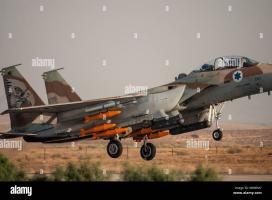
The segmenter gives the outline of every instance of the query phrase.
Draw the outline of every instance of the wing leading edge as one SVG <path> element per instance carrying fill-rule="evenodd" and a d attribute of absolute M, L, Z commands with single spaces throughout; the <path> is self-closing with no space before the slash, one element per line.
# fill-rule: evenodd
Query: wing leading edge
<path fill-rule="evenodd" d="M 3 116 L 3 114 L 14 113 L 55 113 L 67 111 L 80 108 L 86 107 L 90 106 L 90 110 L 92 106 L 95 106 L 100 104 L 109 103 L 124 104 L 129 102 L 134 101 L 139 97 L 145 96 L 142 94 L 137 94 L 135 95 L 131 95 L 114 97 L 106 98 L 91 100 L 83 101 L 73 102 L 58 104 L 49 105 L 35 106 L 20 108 L 15 108 L 9 109 L 1 113 Z"/>

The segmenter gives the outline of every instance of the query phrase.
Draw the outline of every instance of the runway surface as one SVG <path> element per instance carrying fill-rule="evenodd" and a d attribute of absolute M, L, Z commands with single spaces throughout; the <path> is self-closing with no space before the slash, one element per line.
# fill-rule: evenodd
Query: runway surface
<path fill-rule="evenodd" d="M 223 181 L 272 181 L 272 175 L 268 174 L 270 175 L 246 175 L 242 174 L 244 175 L 227 175 L 223 176 Z"/>

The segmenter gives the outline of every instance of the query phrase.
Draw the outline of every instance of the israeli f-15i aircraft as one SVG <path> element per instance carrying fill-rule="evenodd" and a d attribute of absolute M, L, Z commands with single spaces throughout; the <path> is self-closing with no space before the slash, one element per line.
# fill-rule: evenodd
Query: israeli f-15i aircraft
<path fill-rule="evenodd" d="M 17 65 L 6 67 L 1 70 L 7 99 L 8 107 L 2 114 L 9 114 L 11 123 L 11 130 L 6 133 L 0 133 L 1 139 L 21 137 L 28 142 L 60 143 L 85 139 L 93 140 L 102 139 L 109 140 L 107 151 L 110 157 L 117 158 L 121 156 L 123 150 L 121 140 L 131 138 L 135 141 L 143 143 L 139 153 L 144 160 L 152 160 L 156 154 L 156 147 L 149 140 L 170 135 L 176 135 L 210 127 L 215 119 L 216 127 L 212 134 L 213 139 L 217 141 L 222 140 L 223 132 L 218 123 L 224 102 L 243 97 L 266 92 L 270 95 L 272 88 L 272 64 L 264 64 L 242 56 L 225 56 L 217 58 L 205 63 L 188 74 L 179 74 L 173 82 L 142 92 L 115 97 L 90 100 L 82 100 L 69 84 L 65 81 L 57 70 L 53 70 L 46 72 L 42 75 L 44 80 L 49 104 L 45 104 L 17 69 Z"/>

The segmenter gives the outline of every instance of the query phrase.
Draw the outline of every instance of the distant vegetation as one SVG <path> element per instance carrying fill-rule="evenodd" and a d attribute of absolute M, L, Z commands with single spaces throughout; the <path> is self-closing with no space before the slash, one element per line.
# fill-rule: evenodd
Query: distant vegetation
<path fill-rule="evenodd" d="M 22 181 L 26 180 L 26 176 L 24 172 L 24 171 L 17 169 L 4 155 L 0 154 L 0 181 Z"/>
<path fill-rule="evenodd" d="M 93 164 L 91 165 L 87 163 L 82 163 L 78 166 L 72 163 L 69 163 L 66 168 L 59 167 L 53 172 L 52 176 L 52 180 L 55 181 L 103 181 L 108 180 L 110 175 L 104 175 L 103 172 L 98 163 Z"/>
<path fill-rule="evenodd" d="M 103 172 L 98 163 L 93 164 L 87 163 L 82 163 L 78 165 L 77 165 L 73 163 L 68 163 L 68 164 L 65 168 L 61 167 L 57 167 L 50 176 L 48 175 L 40 174 L 36 174 L 32 177 L 31 181 L 104 181 L 109 179 L 110 175 L 111 174 L 105 175 L 104 176 Z"/>
<path fill-rule="evenodd" d="M 103 173 L 103 171 L 98 163 L 88 163 L 86 162 L 78 164 L 73 163 L 69 163 L 64 167 L 58 167 L 53 171 L 51 175 L 41 174 L 37 173 L 31 177 L 26 176 L 26 173 L 22 170 L 17 169 L 4 155 L 0 154 L 0 181 L 105 181 L 110 180 L 111 175 L 109 172 L 107 175 Z M 216 171 L 210 168 L 205 168 L 201 165 L 197 166 L 196 170 L 186 178 L 186 177 L 182 171 L 165 171 L 155 166 L 149 167 L 140 166 L 138 167 L 133 166 L 130 164 L 126 163 L 123 169 L 123 173 L 120 180 L 127 181 L 192 181 L 217 181 L 221 180 Z"/>
<path fill-rule="evenodd" d="M 147 168 L 141 167 L 135 167 L 128 164 L 127 163 L 124 167 L 123 178 L 124 181 L 220 181 L 221 179 L 216 171 L 211 168 L 204 168 L 203 165 L 198 165 L 195 171 L 190 174 L 190 176 L 186 178 L 186 177 L 183 172 L 179 171 L 172 171 L 167 173 L 164 171 L 156 167 L 151 167 Z"/>
<path fill-rule="evenodd" d="M 65 168 L 61 167 L 57 167 L 53 172 L 52 175 L 39 174 L 39 173 L 35 174 L 31 177 L 27 177 L 25 172 L 22 170 L 18 170 L 4 155 L 0 154 L 0 181 L 101 181 L 108 180 L 110 176 L 110 174 L 106 175 L 103 174 L 103 170 L 100 167 L 98 163 L 93 164 L 87 163 L 81 163 L 77 165 L 73 163 L 68 163 L 68 164 Z"/>
<path fill-rule="evenodd" d="M 29 181 L 43 182 L 44 181 L 51 181 L 50 177 L 45 174 L 35 173 L 37 174 L 34 174 L 30 179 L 29 177 Z"/>
<path fill-rule="evenodd" d="M 207 169 L 202 166 L 204 165 L 198 165 L 196 169 L 191 175 L 190 180 L 193 181 L 220 181 L 221 179 L 218 175 L 216 171 L 210 168 L 207 168 Z"/>
<path fill-rule="evenodd" d="M 126 181 L 180 181 L 185 178 L 184 177 L 183 173 L 181 172 L 176 171 L 166 172 L 154 166 L 154 167 L 147 168 L 141 167 L 134 167 L 128 164 L 125 164 L 124 167 L 123 176 L 123 180 Z"/>

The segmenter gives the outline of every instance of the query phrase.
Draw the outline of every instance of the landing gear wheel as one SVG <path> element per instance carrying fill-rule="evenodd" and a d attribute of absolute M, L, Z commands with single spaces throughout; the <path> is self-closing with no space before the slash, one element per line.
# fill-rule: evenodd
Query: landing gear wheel
<path fill-rule="evenodd" d="M 154 144 L 150 143 L 145 143 L 147 144 L 142 145 L 140 152 L 141 156 L 144 160 L 151 160 L 155 157 L 156 153 L 156 148 Z"/>
<path fill-rule="evenodd" d="M 213 132 L 212 136 L 214 140 L 219 141 L 222 139 L 223 135 L 223 133 L 221 129 L 217 129 Z"/>
<path fill-rule="evenodd" d="M 107 148 L 107 152 L 109 156 L 113 158 L 117 158 L 120 157 L 123 151 L 123 148 L 121 142 L 118 140 L 112 140 L 108 143 Z"/>

